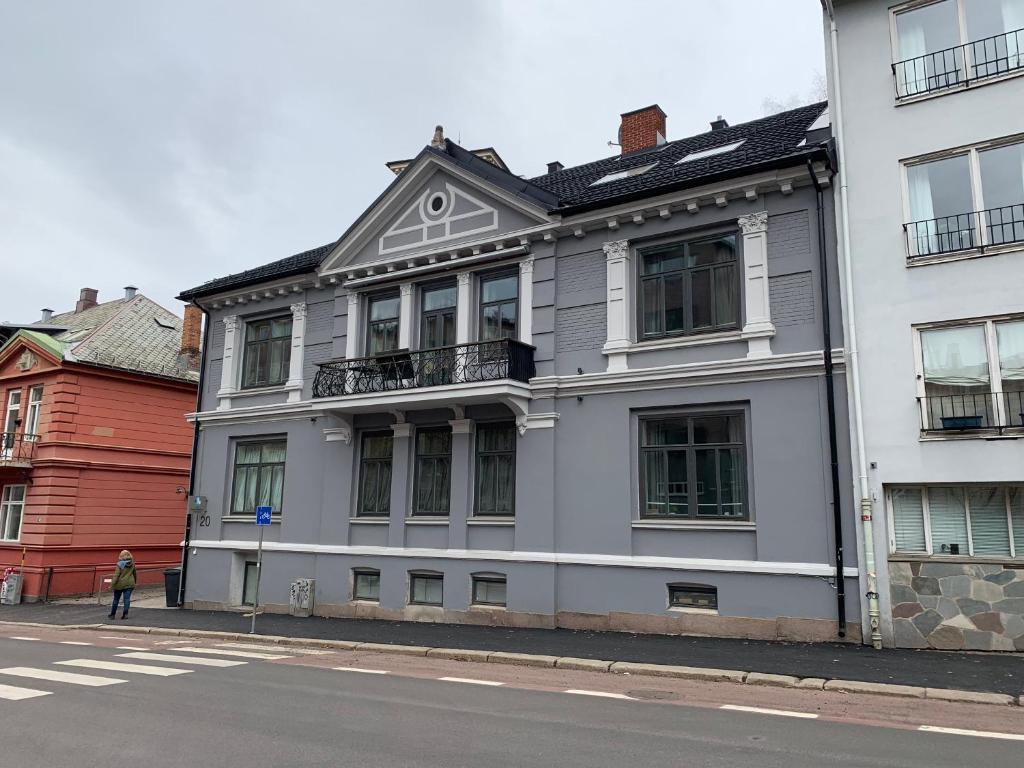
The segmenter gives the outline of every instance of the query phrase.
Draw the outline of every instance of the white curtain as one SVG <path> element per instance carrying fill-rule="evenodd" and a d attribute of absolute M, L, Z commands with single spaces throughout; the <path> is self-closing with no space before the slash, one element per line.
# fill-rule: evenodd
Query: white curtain
<path fill-rule="evenodd" d="M 910 220 L 915 223 L 910 227 L 910 234 L 912 255 L 927 255 L 938 251 L 938 241 L 934 219 L 934 211 L 930 179 L 927 164 L 908 167 L 907 172 L 910 206 Z"/>
<path fill-rule="evenodd" d="M 926 383 L 960 387 L 988 385 L 989 375 L 984 328 L 980 326 L 922 331 L 921 338 Z"/>
<path fill-rule="evenodd" d="M 1015 322 L 1001 323 L 996 325 L 1001 375 L 1003 381 L 1024 381 L 1024 320 Z"/>
<path fill-rule="evenodd" d="M 913 12 L 908 12 L 897 16 L 898 51 L 901 63 L 897 68 L 898 90 L 900 95 L 913 95 L 927 90 L 927 74 L 924 59 L 919 59 L 927 53 L 927 47 L 925 31 L 921 17 Z"/>
<path fill-rule="evenodd" d="M 1021 55 L 1021 49 L 1024 45 L 1024 32 L 1020 31 L 1024 28 L 1024 0 L 1002 0 L 1001 7 L 1004 31 L 1007 35 L 1007 52 L 1009 69 L 1019 68 L 1022 64 Z"/>

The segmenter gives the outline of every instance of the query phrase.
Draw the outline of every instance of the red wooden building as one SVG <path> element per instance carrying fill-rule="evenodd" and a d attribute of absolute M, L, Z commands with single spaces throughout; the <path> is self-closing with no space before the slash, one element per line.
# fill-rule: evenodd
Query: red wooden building
<path fill-rule="evenodd" d="M 132 549 L 141 575 L 154 582 L 160 580 L 160 569 L 180 562 L 193 431 L 184 416 L 195 406 L 202 315 L 195 307 L 187 307 L 185 321 L 129 287 L 121 299 L 97 304 L 96 290 L 84 288 L 74 311 L 56 315 L 45 309 L 41 321 L 29 324 L 0 323 L 0 547 L 0 573 L 9 565 L 23 569 L 22 599 L 93 592 L 112 568 L 121 549 Z"/>

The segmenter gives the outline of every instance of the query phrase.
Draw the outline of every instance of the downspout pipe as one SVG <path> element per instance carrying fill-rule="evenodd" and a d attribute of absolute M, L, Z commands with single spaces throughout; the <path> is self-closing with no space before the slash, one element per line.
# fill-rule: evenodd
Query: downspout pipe
<path fill-rule="evenodd" d="M 838 636 L 843 639 L 847 633 L 846 616 L 846 601 L 844 565 L 843 521 L 841 500 L 843 496 L 840 483 L 836 414 L 834 369 L 832 356 L 831 318 L 830 309 L 826 228 L 824 204 L 824 191 L 816 176 L 812 160 L 808 157 L 807 168 L 816 193 L 816 208 L 818 239 L 819 275 L 822 311 L 822 339 L 825 379 L 830 459 L 830 468 L 835 557 L 835 582 L 836 588 Z"/>
<path fill-rule="evenodd" d="M 183 545 L 181 573 L 177 603 L 180 608 L 184 603 L 188 569 L 188 558 L 193 520 L 192 521 L 191 500 L 195 493 L 197 460 L 200 432 L 200 423 L 197 417 L 194 425 L 188 491 L 188 501 L 189 507 L 187 511 Z M 202 402 L 206 371 L 206 361 L 209 348 L 211 322 L 209 312 L 195 298 L 190 302 L 203 312 L 204 325 L 196 405 L 197 414 L 202 411 Z"/>
<path fill-rule="evenodd" d="M 859 362 L 850 237 L 848 197 L 841 83 L 839 71 L 838 34 L 833 0 L 821 0 L 829 19 L 830 54 L 833 98 L 830 107 L 838 157 L 838 192 L 840 211 L 838 219 L 845 290 L 846 318 L 846 347 L 849 373 L 848 382 L 852 394 L 853 428 L 857 458 L 856 470 L 858 481 L 864 557 L 864 569 L 871 644 L 876 649 L 882 649 L 882 643 L 873 532 L 873 513 L 865 445 Z"/>

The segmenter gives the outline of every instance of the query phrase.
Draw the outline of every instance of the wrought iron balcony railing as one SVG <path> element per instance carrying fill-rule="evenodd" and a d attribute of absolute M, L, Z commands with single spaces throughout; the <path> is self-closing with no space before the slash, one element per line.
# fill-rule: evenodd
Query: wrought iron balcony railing
<path fill-rule="evenodd" d="M 964 250 L 978 249 L 983 250 L 989 247 L 1024 242 L 1024 203 L 908 223 L 903 226 L 907 236 L 909 257 L 914 258 L 951 253 Z"/>
<path fill-rule="evenodd" d="M 491 340 L 425 350 L 399 350 L 376 356 L 331 362 L 320 364 L 313 385 L 313 397 L 320 398 L 365 393 L 372 393 L 508 379 L 525 382 L 535 375 L 533 347 L 512 339 Z"/>
<path fill-rule="evenodd" d="M 968 87 L 975 83 L 1015 71 L 1024 69 L 1024 29 L 1020 29 L 894 63 L 892 69 L 895 81 L 897 101 L 924 94 L 959 87 Z"/>
<path fill-rule="evenodd" d="M 1024 430 L 1024 391 L 1005 391 L 1001 392 L 969 392 L 919 397 L 922 433 L 984 431 L 1000 434 L 1007 430 Z"/>
<path fill-rule="evenodd" d="M 28 434 L 8 432 L 0 433 L 0 466 L 30 466 L 33 458 L 36 444 L 39 438 L 37 434 Z"/>

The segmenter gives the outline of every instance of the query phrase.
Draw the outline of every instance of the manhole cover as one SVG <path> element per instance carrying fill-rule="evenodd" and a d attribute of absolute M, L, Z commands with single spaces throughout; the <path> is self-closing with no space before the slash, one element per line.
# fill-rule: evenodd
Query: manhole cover
<path fill-rule="evenodd" d="M 671 691 L 652 689 L 637 689 L 626 691 L 627 695 L 633 698 L 647 700 L 679 700 L 679 694 Z"/>

